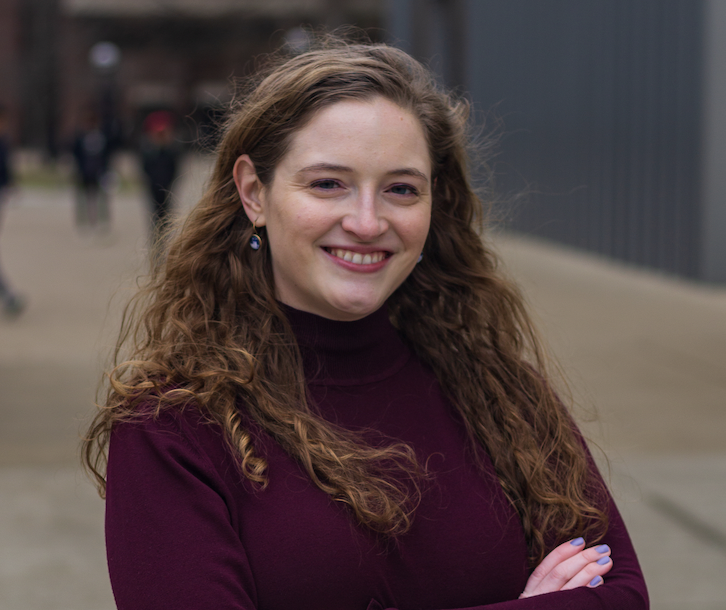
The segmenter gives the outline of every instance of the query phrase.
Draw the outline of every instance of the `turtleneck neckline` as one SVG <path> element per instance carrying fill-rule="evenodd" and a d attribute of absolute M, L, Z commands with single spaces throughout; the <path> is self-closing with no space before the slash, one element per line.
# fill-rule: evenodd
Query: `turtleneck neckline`
<path fill-rule="evenodd" d="M 390 322 L 386 305 L 370 315 L 355 321 L 339 321 L 326 318 L 281 304 L 299 344 L 308 383 L 315 385 L 357 385 L 379 381 L 393 375 L 405 365 L 412 355 Z"/>

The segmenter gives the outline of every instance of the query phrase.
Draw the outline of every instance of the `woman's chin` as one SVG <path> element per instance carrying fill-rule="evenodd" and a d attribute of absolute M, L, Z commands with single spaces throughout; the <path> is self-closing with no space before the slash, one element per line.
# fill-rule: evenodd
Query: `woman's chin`
<path fill-rule="evenodd" d="M 366 292 L 344 291 L 340 290 L 316 295 L 316 298 L 298 298 L 293 294 L 278 294 L 278 299 L 290 307 L 329 319 L 343 321 L 351 321 L 363 318 L 377 311 L 385 302 L 387 295 L 376 292 Z"/>
<path fill-rule="evenodd" d="M 384 300 L 378 298 L 356 299 L 347 298 L 334 301 L 329 303 L 330 307 L 329 309 L 330 315 L 326 316 L 335 319 L 343 321 L 351 321 L 363 318 L 377 311 L 382 305 Z"/>

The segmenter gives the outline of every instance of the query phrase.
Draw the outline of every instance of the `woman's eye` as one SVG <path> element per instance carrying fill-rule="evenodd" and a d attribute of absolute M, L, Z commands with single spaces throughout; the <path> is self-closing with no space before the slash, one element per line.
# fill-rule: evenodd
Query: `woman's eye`
<path fill-rule="evenodd" d="M 399 185 L 394 185 L 388 190 L 392 193 L 398 195 L 414 195 L 418 194 L 416 189 L 409 185 L 401 184 L 397 184 Z"/>
<path fill-rule="evenodd" d="M 320 180 L 312 184 L 313 188 L 324 190 L 332 190 L 337 188 L 340 186 L 338 182 L 334 180 Z"/>

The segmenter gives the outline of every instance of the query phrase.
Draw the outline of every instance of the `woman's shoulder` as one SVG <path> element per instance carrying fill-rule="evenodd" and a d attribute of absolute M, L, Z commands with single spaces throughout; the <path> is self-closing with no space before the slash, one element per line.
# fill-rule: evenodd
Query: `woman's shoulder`
<path fill-rule="evenodd" d="M 199 407 L 193 403 L 182 405 L 173 405 L 167 404 L 155 397 L 151 396 L 137 402 L 132 406 L 125 407 L 123 416 L 118 418 L 113 425 L 114 433 L 117 429 L 121 431 L 136 430 L 178 432 L 192 428 L 196 428 L 204 422 L 205 417 Z"/>
<path fill-rule="evenodd" d="M 227 462 L 229 458 L 222 427 L 210 417 L 206 415 L 195 405 L 159 407 L 155 401 L 149 400 L 139 405 L 129 416 L 114 423 L 111 434 L 109 452 L 109 458 L 128 459 L 130 455 L 144 454 L 151 457 L 200 462 L 213 466 L 222 462 Z"/>

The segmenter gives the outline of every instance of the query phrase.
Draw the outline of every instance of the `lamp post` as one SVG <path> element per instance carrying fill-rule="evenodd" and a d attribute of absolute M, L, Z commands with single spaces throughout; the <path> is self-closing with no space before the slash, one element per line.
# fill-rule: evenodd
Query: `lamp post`
<path fill-rule="evenodd" d="M 121 62 L 121 52 L 118 46 L 112 42 L 106 41 L 94 43 L 89 52 L 89 62 L 99 78 L 100 82 L 99 108 L 102 130 L 108 140 L 111 151 L 118 146 L 121 132 L 116 110 L 116 75 Z"/>

